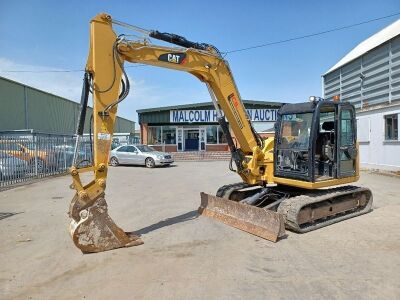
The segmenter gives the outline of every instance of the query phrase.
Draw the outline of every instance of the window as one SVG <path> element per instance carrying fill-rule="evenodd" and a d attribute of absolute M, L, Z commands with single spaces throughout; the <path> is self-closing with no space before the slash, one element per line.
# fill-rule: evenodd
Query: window
<path fill-rule="evenodd" d="M 207 126 L 207 144 L 217 144 L 217 130 L 218 126 L 216 125 L 210 125 L 212 126 Z"/>
<path fill-rule="evenodd" d="M 282 116 L 281 135 L 282 138 L 281 143 L 281 148 L 298 149 L 308 149 L 309 145 L 309 140 L 313 115 L 313 113 L 299 113 L 297 114 L 286 114 Z"/>
<path fill-rule="evenodd" d="M 385 116 L 385 140 L 398 140 L 398 115 L 396 114 L 392 115 L 389 115 Z"/>
<path fill-rule="evenodd" d="M 132 153 L 137 152 L 137 149 L 133 146 L 127 146 L 125 151 L 128 152 Z"/>
<path fill-rule="evenodd" d="M 221 127 L 219 125 L 218 128 L 218 140 L 219 144 L 226 144 L 227 142 L 225 134 L 223 132 Z"/>
<path fill-rule="evenodd" d="M 176 144 L 176 129 L 175 127 L 167 126 L 162 126 L 162 142 L 165 142 L 165 144 Z"/>
<path fill-rule="evenodd" d="M 348 109 L 344 109 L 341 114 L 341 130 L 340 134 L 341 142 L 341 146 L 346 146 L 353 145 L 354 143 L 353 121 L 352 118 L 352 111 Z"/>
<path fill-rule="evenodd" d="M 127 146 L 123 146 L 119 148 L 118 147 L 117 152 L 127 152 L 127 148 L 129 148 Z"/>
<path fill-rule="evenodd" d="M 176 144 L 176 127 L 174 126 L 152 126 L 148 128 L 148 144 L 153 145 L 165 143 L 166 144 Z"/>
<path fill-rule="evenodd" d="M 153 127 L 149 127 L 148 130 L 148 144 L 152 145 L 157 144 L 161 144 L 161 126 L 157 126 Z"/>

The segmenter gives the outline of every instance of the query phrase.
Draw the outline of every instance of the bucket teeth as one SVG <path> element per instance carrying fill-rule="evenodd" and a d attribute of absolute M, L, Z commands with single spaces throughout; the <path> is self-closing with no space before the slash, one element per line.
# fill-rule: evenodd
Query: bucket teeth
<path fill-rule="evenodd" d="M 285 236 L 285 228 L 283 216 L 273 211 L 267 210 L 253 206 L 248 205 L 210 195 L 201 192 L 201 204 L 199 208 L 199 213 L 208 217 L 216 219 L 226 224 L 239 229 L 268 240 L 275 242 L 281 237 Z"/>
<path fill-rule="evenodd" d="M 102 197 L 100 197 L 91 205 L 79 211 L 79 218 L 72 218 L 70 226 L 70 233 L 74 243 L 83 253 L 100 252 L 118 248 L 134 246 L 144 244 L 140 237 L 132 234 L 126 233 L 119 227 L 114 222 L 109 215 L 106 200 Z M 70 214 L 73 210 L 71 207 Z"/>

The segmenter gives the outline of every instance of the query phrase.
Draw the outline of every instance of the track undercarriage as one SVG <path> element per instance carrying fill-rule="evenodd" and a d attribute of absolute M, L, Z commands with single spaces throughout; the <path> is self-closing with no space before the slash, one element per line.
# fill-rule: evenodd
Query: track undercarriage
<path fill-rule="evenodd" d="M 199 209 L 200 213 L 213 217 L 235 227 L 262 237 L 258 228 L 263 227 L 268 234 L 275 233 L 274 238 L 263 237 L 269 240 L 275 241 L 284 235 L 284 230 L 277 221 L 270 223 L 271 213 L 275 218 L 282 218 L 286 229 L 300 233 L 304 233 L 348 219 L 371 211 L 373 198 L 370 190 L 364 187 L 350 186 L 344 186 L 326 189 L 308 190 L 282 186 L 267 187 L 253 186 L 243 183 L 222 186 L 217 192 L 216 197 L 202 194 L 202 203 Z M 236 207 L 223 210 L 227 202 L 233 202 Z M 237 218 L 239 222 L 228 223 L 224 220 Z M 256 224 L 257 229 L 252 232 L 250 224 Z M 252 211 L 248 212 L 250 205 Z"/>

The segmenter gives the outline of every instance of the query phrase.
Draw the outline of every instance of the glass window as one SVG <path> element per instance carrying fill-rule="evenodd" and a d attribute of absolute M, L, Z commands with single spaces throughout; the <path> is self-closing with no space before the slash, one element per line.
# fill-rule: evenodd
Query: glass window
<path fill-rule="evenodd" d="M 313 113 L 299 113 L 297 114 L 288 114 L 282 116 L 281 131 L 281 148 L 300 149 L 308 149 Z"/>
<path fill-rule="evenodd" d="M 162 142 L 165 142 L 165 144 L 176 144 L 176 127 L 170 126 L 162 126 Z"/>
<path fill-rule="evenodd" d="M 123 146 L 119 148 L 118 147 L 117 152 L 127 152 L 127 146 Z"/>
<path fill-rule="evenodd" d="M 207 144 L 217 144 L 217 130 L 218 126 L 216 125 L 210 125 L 212 126 L 207 126 Z"/>
<path fill-rule="evenodd" d="M 225 134 L 223 132 L 221 127 L 219 125 L 218 128 L 218 140 L 219 144 L 226 144 L 227 142 Z"/>
<path fill-rule="evenodd" d="M 346 109 L 342 111 L 341 116 L 341 130 L 340 134 L 341 142 L 341 146 L 345 146 L 352 145 L 354 144 L 354 140 L 353 123 L 351 110 L 347 109 Z"/>
<path fill-rule="evenodd" d="M 157 144 L 161 144 L 161 126 L 157 126 L 153 127 L 149 127 L 148 130 L 148 144 L 152 145 Z"/>
<path fill-rule="evenodd" d="M 126 152 L 128 152 L 132 153 L 137 152 L 137 149 L 133 146 L 127 146 L 126 148 Z"/>
<path fill-rule="evenodd" d="M 388 140 L 398 140 L 398 115 L 396 114 L 394 115 L 389 115 L 385 116 L 385 139 Z"/>
<path fill-rule="evenodd" d="M 335 115 L 334 111 L 330 112 L 321 112 L 320 115 L 320 125 L 319 132 L 323 133 L 324 132 L 329 132 L 333 130 L 334 130 L 334 119 Z"/>
<path fill-rule="evenodd" d="M 155 150 L 153 148 L 146 145 L 138 145 L 137 148 L 142 152 L 154 152 Z"/>

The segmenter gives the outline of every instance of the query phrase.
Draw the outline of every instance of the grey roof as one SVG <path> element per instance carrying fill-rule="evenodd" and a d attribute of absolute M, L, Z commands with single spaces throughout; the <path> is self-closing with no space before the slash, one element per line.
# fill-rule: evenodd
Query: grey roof
<path fill-rule="evenodd" d="M 324 75 L 332 72 L 363 55 L 369 51 L 388 41 L 392 39 L 400 34 L 400 18 L 394 22 L 381 30 L 360 43 L 333 66 L 327 71 L 326 71 Z"/>
<path fill-rule="evenodd" d="M 188 109 L 199 108 L 204 107 L 208 107 L 213 105 L 211 101 L 209 102 L 203 102 L 187 104 L 170 106 L 158 107 L 145 109 L 141 109 L 137 110 L 138 114 L 150 112 L 158 112 L 171 110 Z M 266 101 L 250 100 L 243 100 L 244 105 L 245 104 L 254 105 L 260 105 L 273 106 L 280 107 L 280 106 L 285 103 L 279 102 Z"/>

